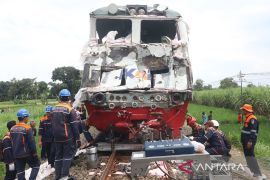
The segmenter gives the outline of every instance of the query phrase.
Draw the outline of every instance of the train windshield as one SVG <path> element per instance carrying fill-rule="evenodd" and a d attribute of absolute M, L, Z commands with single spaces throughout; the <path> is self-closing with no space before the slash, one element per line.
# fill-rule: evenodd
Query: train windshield
<path fill-rule="evenodd" d="M 144 18 L 124 19 L 98 18 L 96 21 L 96 28 L 94 28 L 98 37 L 98 45 L 92 46 L 88 49 L 91 55 L 85 62 L 84 77 L 82 83 L 83 87 L 96 87 L 101 89 L 112 90 L 137 89 L 161 89 L 184 90 L 188 89 L 189 83 L 189 75 L 188 64 L 185 55 L 187 54 L 184 49 L 179 39 L 180 35 L 178 22 L 177 20 L 165 19 Z"/>
<path fill-rule="evenodd" d="M 161 40 L 163 36 L 166 36 L 170 38 L 170 39 L 174 39 L 176 35 L 176 22 L 173 20 L 142 20 L 141 25 L 141 41 L 144 43 L 161 43 Z"/>
<path fill-rule="evenodd" d="M 125 19 L 97 19 L 96 24 L 96 28 L 99 39 L 100 40 L 102 40 L 102 43 L 106 42 L 107 39 L 112 40 L 116 39 L 125 38 L 128 36 L 131 36 L 131 29 L 132 25 L 131 20 Z M 101 41 L 100 42 L 101 44 Z"/>

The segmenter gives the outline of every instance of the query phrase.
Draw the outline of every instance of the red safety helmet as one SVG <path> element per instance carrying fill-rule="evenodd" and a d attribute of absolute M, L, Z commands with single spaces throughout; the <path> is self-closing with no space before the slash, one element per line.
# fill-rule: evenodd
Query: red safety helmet
<path fill-rule="evenodd" d="M 188 118 L 187 121 L 187 125 L 191 126 L 192 125 L 197 122 L 196 118 L 192 117 L 190 118 Z"/>

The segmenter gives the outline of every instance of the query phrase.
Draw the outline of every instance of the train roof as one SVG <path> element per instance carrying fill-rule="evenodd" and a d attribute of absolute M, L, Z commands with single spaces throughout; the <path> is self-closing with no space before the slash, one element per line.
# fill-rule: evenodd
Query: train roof
<path fill-rule="evenodd" d="M 142 5 L 133 5 L 119 6 L 114 4 L 110 4 L 109 6 L 97 9 L 90 13 L 90 17 L 112 17 L 110 16 L 119 17 L 158 17 L 173 18 L 177 19 L 181 17 L 181 15 L 177 12 L 173 10 L 168 9 L 168 7 L 159 5 L 160 4 L 156 4 L 152 6 Z M 141 15 L 143 16 L 138 16 Z"/>

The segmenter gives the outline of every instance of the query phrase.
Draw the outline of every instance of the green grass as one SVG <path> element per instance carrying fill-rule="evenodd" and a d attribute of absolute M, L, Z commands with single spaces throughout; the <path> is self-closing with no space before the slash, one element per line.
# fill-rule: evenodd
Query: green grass
<path fill-rule="evenodd" d="M 240 88 L 221 89 L 217 89 L 198 91 L 194 91 L 194 96 L 193 101 L 194 103 L 204 105 L 218 107 L 222 107 L 238 111 L 241 106 L 246 103 L 252 104 L 254 109 L 256 113 L 261 115 L 270 116 L 270 88 L 268 87 L 254 87 L 250 88 L 243 88 L 242 99 L 241 96 L 241 92 Z"/>
<path fill-rule="evenodd" d="M 221 129 L 231 141 L 234 146 L 241 148 L 240 139 L 240 133 L 242 126 L 242 125 L 237 123 L 237 111 L 235 111 L 228 109 L 207 106 L 194 104 L 190 104 L 188 108 L 189 113 L 195 117 L 196 117 L 198 122 L 201 123 L 201 113 L 204 111 L 208 114 L 211 109 L 213 112 L 213 119 L 217 119 L 220 123 L 220 127 Z M 269 163 L 270 161 L 270 135 L 269 137 L 270 123 L 265 116 L 257 116 L 258 119 L 260 124 L 259 127 L 259 133 L 257 143 L 255 147 L 255 152 L 256 156 L 260 159 L 262 159 Z"/>
<path fill-rule="evenodd" d="M 0 136 L 2 139 L 4 135 L 7 131 L 6 125 L 8 121 L 12 120 L 16 120 L 17 122 L 17 116 L 16 118 L 17 111 L 21 108 L 25 108 L 29 111 L 30 115 L 29 120 L 30 123 L 30 120 L 35 120 L 36 124 L 36 128 L 38 129 L 39 123 L 40 118 L 43 116 L 44 112 L 45 105 L 43 105 L 40 103 L 35 104 L 35 101 L 31 100 L 33 101 L 27 101 L 27 104 L 15 104 L 12 102 L 0 102 L 0 109 L 4 109 L 5 110 L 4 113 L 0 113 Z M 0 163 L 0 179 L 3 179 L 4 177 L 5 167 L 3 163 Z M 37 144 L 38 155 L 39 153 L 40 155 L 40 149 Z M 52 100 L 48 103 L 55 103 L 55 100 Z M 36 143 L 37 141 L 37 136 L 36 138 Z"/>

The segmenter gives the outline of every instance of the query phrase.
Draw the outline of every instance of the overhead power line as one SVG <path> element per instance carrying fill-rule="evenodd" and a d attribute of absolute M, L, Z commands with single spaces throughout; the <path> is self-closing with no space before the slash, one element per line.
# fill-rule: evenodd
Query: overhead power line
<path fill-rule="evenodd" d="M 260 73 L 246 73 L 243 75 L 270 75 L 270 72 L 262 72 Z"/>
<path fill-rule="evenodd" d="M 245 76 L 249 76 L 249 77 L 254 75 L 255 76 L 270 76 L 270 72 L 262 72 L 246 73 L 242 73 L 241 70 L 239 74 L 227 77 L 224 78 L 220 80 L 209 82 L 211 83 L 206 83 L 204 84 L 216 85 L 222 81 L 223 79 L 228 78 L 233 78 L 233 79 L 237 78 L 237 80 L 235 80 L 235 81 L 240 83 L 240 87 L 241 85 L 241 83 L 248 83 L 252 83 L 252 81 L 259 80 L 265 80 L 270 79 L 270 77 L 268 78 L 258 78 L 254 79 L 252 78 L 248 78 Z"/>

